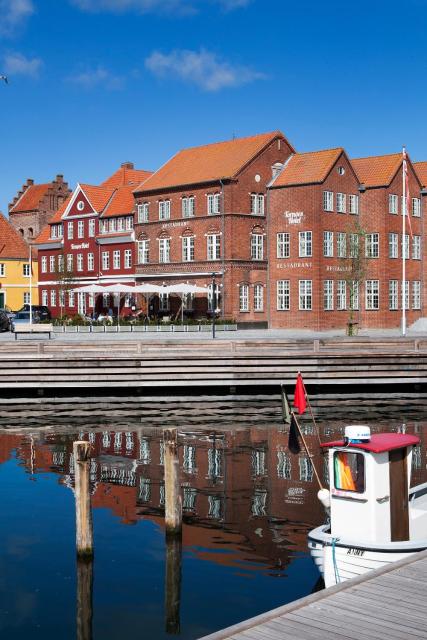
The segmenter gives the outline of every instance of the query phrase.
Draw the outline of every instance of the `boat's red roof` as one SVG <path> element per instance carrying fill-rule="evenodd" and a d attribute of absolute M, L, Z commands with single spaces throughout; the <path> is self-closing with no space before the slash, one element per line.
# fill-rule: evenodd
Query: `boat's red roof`
<path fill-rule="evenodd" d="M 420 437 L 408 434 L 390 433 L 381 433 L 379 434 L 372 434 L 369 442 L 361 443 L 350 443 L 346 445 L 343 440 L 321 443 L 322 447 L 339 447 L 348 446 L 346 447 L 360 449 L 376 453 L 380 453 L 392 450 L 417 445 L 420 441 Z"/>

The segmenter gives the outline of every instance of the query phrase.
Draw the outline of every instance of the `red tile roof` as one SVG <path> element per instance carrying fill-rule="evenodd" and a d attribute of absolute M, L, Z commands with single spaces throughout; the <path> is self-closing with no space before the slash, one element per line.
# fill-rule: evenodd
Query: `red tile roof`
<path fill-rule="evenodd" d="M 34 244 L 44 244 L 50 241 L 55 243 L 59 240 L 50 238 L 50 225 L 54 224 L 58 224 L 62 222 L 62 217 L 71 200 L 72 194 L 70 194 L 66 200 L 62 203 L 59 209 L 58 209 L 50 220 L 48 225 L 46 225 L 36 239 Z"/>
<path fill-rule="evenodd" d="M 114 193 L 109 203 L 103 213 L 101 217 L 109 217 L 132 213 L 135 206 L 135 199 L 133 193 L 134 185 L 127 185 L 118 188 Z"/>
<path fill-rule="evenodd" d="M 413 166 L 421 184 L 423 187 L 427 187 L 427 161 L 421 161 L 423 162 L 419 162 L 413 163 Z"/>
<path fill-rule="evenodd" d="M 143 192 L 176 187 L 182 185 L 191 185 L 218 181 L 222 179 L 230 179 L 236 177 L 243 167 L 255 157 L 264 148 L 276 138 L 286 139 L 280 131 L 274 132 L 181 150 L 141 185 L 134 192 Z"/>
<path fill-rule="evenodd" d="M 115 188 L 126 185 L 134 185 L 134 187 L 142 183 L 154 173 L 151 171 L 132 169 L 125 166 L 122 166 L 113 174 L 103 182 L 99 186 Z"/>
<path fill-rule="evenodd" d="M 29 255 L 29 247 L 23 239 L 7 219 L 0 212 L 0 260 L 6 258 L 13 259 L 28 259 Z"/>
<path fill-rule="evenodd" d="M 324 181 L 335 163 L 344 150 L 341 148 L 332 149 L 303 153 L 298 153 L 291 156 L 281 172 L 274 181 L 272 185 L 274 187 L 319 183 Z"/>
<path fill-rule="evenodd" d="M 35 210 L 38 206 L 41 200 L 46 194 L 48 190 L 51 186 L 51 183 L 44 184 L 37 184 L 28 186 L 23 194 L 11 209 L 10 211 L 15 213 L 18 212 L 23 212 Z"/>
<path fill-rule="evenodd" d="M 368 187 L 373 187 L 388 186 L 391 182 L 398 170 L 402 161 L 402 153 L 389 154 L 391 155 L 376 156 L 354 159 L 350 160 L 352 165 L 359 178 L 361 183 Z"/>

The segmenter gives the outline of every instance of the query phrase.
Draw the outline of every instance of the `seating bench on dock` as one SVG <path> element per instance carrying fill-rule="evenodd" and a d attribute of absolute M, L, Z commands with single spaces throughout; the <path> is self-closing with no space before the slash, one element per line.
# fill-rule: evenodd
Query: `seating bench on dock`
<path fill-rule="evenodd" d="M 53 324 L 38 324 L 26 323 L 24 324 L 19 324 L 14 327 L 15 340 L 17 340 L 18 334 L 36 334 L 38 335 L 48 333 L 50 340 L 53 329 Z"/>

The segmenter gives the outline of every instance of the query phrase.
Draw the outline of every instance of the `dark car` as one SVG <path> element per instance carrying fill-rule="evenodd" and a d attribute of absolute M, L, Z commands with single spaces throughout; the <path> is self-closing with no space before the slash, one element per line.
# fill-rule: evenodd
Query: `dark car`
<path fill-rule="evenodd" d="M 21 324 L 30 324 L 30 311 L 18 311 L 16 313 L 11 321 L 11 330 L 15 332 L 15 326 Z M 32 322 L 35 324 L 39 322 L 39 317 L 37 316 L 37 312 L 33 312 Z"/>
<path fill-rule="evenodd" d="M 9 331 L 11 326 L 10 319 L 8 315 L 4 309 L 0 309 L 0 331 L 2 332 Z"/>
<path fill-rule="evenodd" d="M 51 320 L 51 315 L 50 311 L 48 307 L 43 305 L 32 305 L 32 311 L 34 317 L 40 320 Z M 24 306 L 20 309 L 18 313 L 21 312 L 30 312 L 30 304 L 24 304 Z"/>

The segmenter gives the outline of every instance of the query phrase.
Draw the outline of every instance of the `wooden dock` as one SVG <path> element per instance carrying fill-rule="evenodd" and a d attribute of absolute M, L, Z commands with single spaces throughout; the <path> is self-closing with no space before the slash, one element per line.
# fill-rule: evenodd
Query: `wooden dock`
<path fill-rule="evenodd" d="M 427 638 L 427 550 L 405 559 L 336 586 L 316 593 L 218 632 L 205 636 L 202 640 L 393 640 L 418 640 Z"/>

